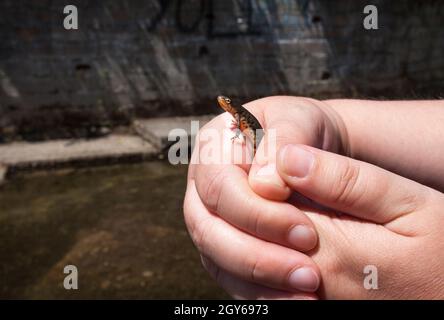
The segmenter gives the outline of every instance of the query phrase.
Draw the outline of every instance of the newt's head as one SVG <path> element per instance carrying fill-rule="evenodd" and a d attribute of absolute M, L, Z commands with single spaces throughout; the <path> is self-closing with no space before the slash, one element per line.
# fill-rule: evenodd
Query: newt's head
<path fill-rule="evenodd" d="M 217 99 L 219 106 L 225 110 L 226 111 L 231 113 L 233 109 L 232 105 L 231 104 L 231 99 L 227 97 L 223 96 L 218 96 Z"/>

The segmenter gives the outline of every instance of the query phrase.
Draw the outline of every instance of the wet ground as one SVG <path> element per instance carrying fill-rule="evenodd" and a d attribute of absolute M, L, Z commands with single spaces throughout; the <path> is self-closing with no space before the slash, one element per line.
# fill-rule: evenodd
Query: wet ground
<path fill-rule="evenodd" d="M 185 186 L 186 166 L 172 166 L 165 162 L 156 161 L 148 163 L 36 174 L 15 177 L 0 188 L 0 298 L 46 299 L 51 298 L 61 299 L 134 298 L 146 299 L 153 298 L 200 298 L 215 299 L 228 297 L 210 278 L 201 266 L 199 256 L 188 235 L 182 218 L 182 204 Z M 78 290 L 67 290 L 63 288 L 64 266 L 73 264 L 78 268 Z"/>

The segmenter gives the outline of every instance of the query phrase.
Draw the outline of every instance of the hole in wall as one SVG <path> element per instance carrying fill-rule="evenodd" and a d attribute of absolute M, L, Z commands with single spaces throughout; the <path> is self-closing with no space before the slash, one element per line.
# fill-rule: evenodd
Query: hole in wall
<path fill-rule="evenodd" d="M 320 23 L 322 20 L 323 19 L 319 16 L 318 15 L 314 15 L 312 18 L 312 23 Z"/>
<path fill-rule="evenodd" d="M 75 70 L 78 71 L 87 71 L 91 69 L 91 66 L 88 64 L 78 64 L 75 66 Z"/>
<path fill-rule="evenodd" d="M 203 45 L 199 47 L 199 49 L 198 53 L 199 57 L 207 56 L 209 53 L 208 47 L 204 45 Z"/>
<path fill-rule="evenodd" d="M 321 80 L 327 80 L 331 78 L 331 75 L 329 71 L 323 71 L 321 75 Z"/>

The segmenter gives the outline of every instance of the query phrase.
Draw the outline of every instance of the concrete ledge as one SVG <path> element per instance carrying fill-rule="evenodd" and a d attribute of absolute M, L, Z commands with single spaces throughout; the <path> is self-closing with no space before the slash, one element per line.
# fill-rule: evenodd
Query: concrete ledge
<path fill-rule="evenodd" d="M 152 159 L 157 157 L 161 158 L 163 154 L 174 141 L 168 141 L 168 135 L 172 129 L 184 129 L 183 134 L 189 138 L 188 142 L 195 137 L 195 132 L 191 132 L 191 121 L 199 121 L 199 130 L 216 115 L 206 115 L 203 116 L 145 119 L 135 120 L 132 125 L 138 135 L 112 134 L 108 136 L 94 139 L 64 140 L 58 140 L 30 143 L 32 142 L 19 142 L 0 145 L 0 184 L 8 177 L 18 172 L 40 169 L 44 170 L 68 167 L 81 167 L 128 162 L 138 162 Z"/>
<path fill-rule="evenodd" d="M 189 138 L 194 139 L 195 135 L 191 133 L 191 121 L 199 121 L 199 128 L 201 128 L 217 115 L 205 115 L 203 116 L 184 117 L 166 118 L 142 119 L 138 119 L 133 122 L 133 128 L 140 136 L 160 150 L 164 150 L 174 143 L 173 141 L 168 141 L 168 135 L 171 130 L 176 129 L 184 129 Z"/>
<path fill-rule="evenodd" d="M 136 136 L 126 135 L 111 135 L 102 138 L 87 140 L 59 140 L 35 143 L 29 143 L 23 142 L 4 145 L 0 145 L 0 163 L 8 168 L 7 173 L 23 170 L 27 170 L 39 168 L 45 169 L 58 167 L 73 166 L 83 166 L 128 160 L 138 161 L 155 157 L 159 151 L 153 145 Z"/>

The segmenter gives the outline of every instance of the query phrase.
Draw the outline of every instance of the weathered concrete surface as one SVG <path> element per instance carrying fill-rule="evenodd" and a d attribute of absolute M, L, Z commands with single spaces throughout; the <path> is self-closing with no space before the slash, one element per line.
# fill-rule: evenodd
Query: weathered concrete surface
<path fill-rule="evenodd" d="M 0 144 L 0 183 L 7 176 L 8 172 L 14 172 L 18 170 L 29 170 L 39 168 L 51 169 L 57 167 L 99 164 L 116 161 L 139 161 L 153 158 L 161 154 L 172 144 L 177 141 L 168 141 L 169 133 L 173 131 L 175 137 L 180 136 L 182 141 L 190 145 L 199 129 L 217 115 L 206 115 L 204 116 L 140 119 L 133 121 L 132 128 L 139 136 L 132 135 L 114 134 L 104 137 L 89 139 L 65 140 L 57 140 L 42 142 L 17 142 L 6 144 Z M 192 131 L 192 121 L 194 126 Z"/>
<path fill-rule="evenodd" d="M 174 130 L 174 137 L 178 136 L 183 141 L 189 142 L 195 139 L 195 136 L 198 130 L 216 116 L 214 115 L 207 115 L 203 116 L 166 118 L 140 119 L 134 121 L 133 126 L 136 132 L 142 137 L 154 145 L 158 149 L 163 150 L 176 141 L 169 141 L 168 138 L 169 134 Z M 192 123 L 193 122 L 196 130 L 192 130 Z"/>
<path fill-rule="evenodd" d="M 137 159 L 149 158 L 155 156 L 158 151 L 151 144 L 136 136 L 126 135 L 111 135 L 106 137 L 88 140 L 62 140 L 34 143 L 23 142 L 0 145 L 0 162 L 9 167 L 9 170 L 27 169 L 34 168 L 49 168 L 63 166 L 95 163 L 132 158 Z"/>
<path fill-rule="evenodd" d="M 129 123 L 136 117 L 161 117 L 211 113 L 216 95 L 223 94 L 246 101 L 259 97 L 277 94 L 306 95 L 316 98 L 346 96 L 387 97 L 434 97 L 442 95 L 444 79 L 444 1 L 397 1 L 373 0 L 379 11 L 379 30 L 368 31 L 363 28 L 363 7 L 370 3 L 366 0 L 332 0 L 196 1 L 173 0 L 165 1 L 74 1 L 79 13 L 79 30 L 63 29 L 63 11 L 66 1 L 56 0 L 50 2 L 3 0 L 0 4 L 1 19 L 0 64 L 0 141 L 41 139 L 100 135 L 101 129 Z"/>

